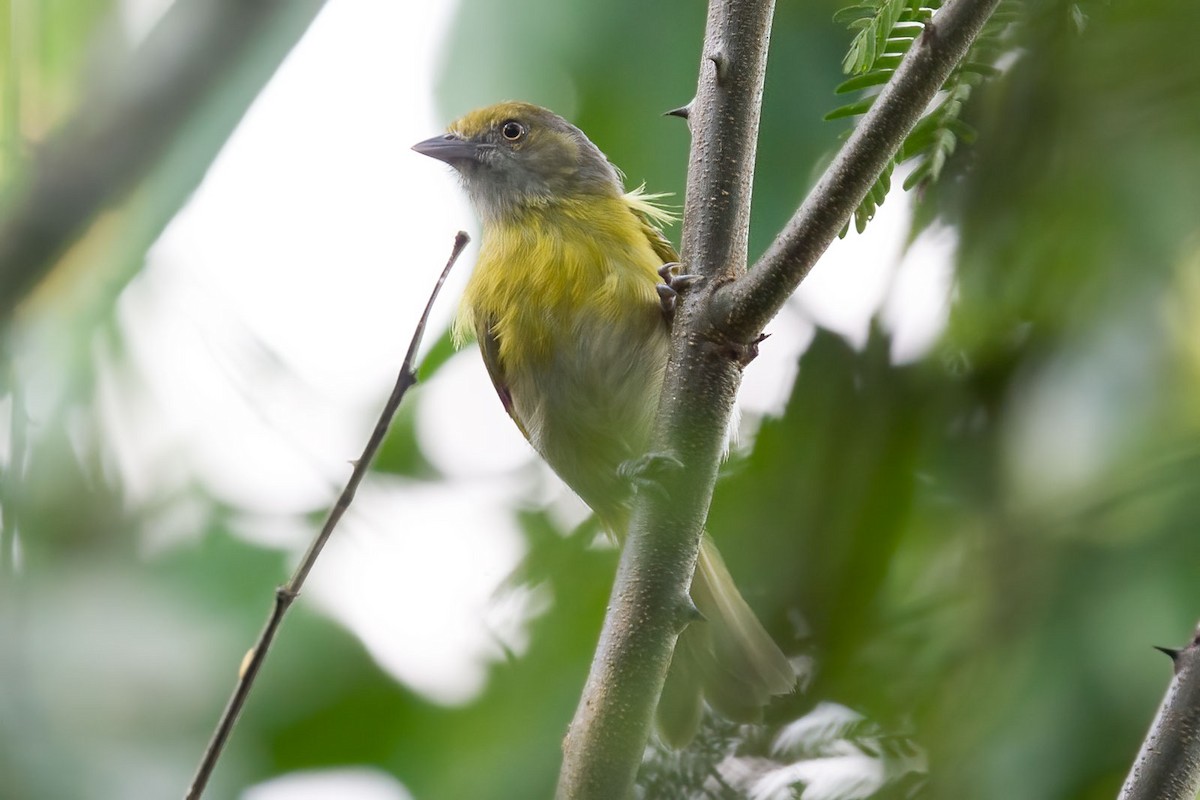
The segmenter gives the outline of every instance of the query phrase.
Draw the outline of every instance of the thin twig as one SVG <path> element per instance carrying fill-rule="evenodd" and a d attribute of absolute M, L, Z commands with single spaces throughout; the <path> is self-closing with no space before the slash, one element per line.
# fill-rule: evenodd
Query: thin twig
<path fill-rule="evenodd" d="M 461 230 L 456 236 L 451 254 L 431 294 L 416 328 L 392 392 L 360 457 L 356 462 L 348 482 L 328 515 L 322 528 L 309 547 L 287 584 L 277 588 L 272 608 L 263 629 L 244 662 L 232 695 L 221 716 L 186 796 L 187 800 L 199 800 L 224 748 L 271 645 L 284 615 L 299 594 L 306 579 L 331 534 L 354 498 L 356 491 L 385 437 L 391 421 L 405 393 L 417 380 L 414 363 L 432 307 L 449 273 L 468 242 L 470 237 Z"/>
<path fill-rule="evenodd" d="M 1154 721 L 1143 742 L 1141 749 L 1117 800 L 1194 800 L 1200 790 L 1200 625 L 1189 644 L 1180 650 L 1158 648 L 1173 658 L 1175 674 Z"/>

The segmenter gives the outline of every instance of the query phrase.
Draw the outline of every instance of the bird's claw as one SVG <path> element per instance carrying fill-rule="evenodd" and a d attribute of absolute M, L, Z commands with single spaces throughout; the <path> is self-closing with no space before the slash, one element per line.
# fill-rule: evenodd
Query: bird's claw
<path fill-rule="evenodd" d="M 672 320 L 679 294 L 701 281 L 703 276 L 690 274 L 678 274 L 681 266 L 678 262 L 669 262 L 661 266 L 658 270 L 659 276 L 663 279 L 663 283 L 656 286 L 664 315 L 668 320 Z"/>
<path fill-rule="evenodd" d="M 635 493 L 646 491 L 653 492 L 663 497 L 667 494 L 660 479 L 669 473 L 684 468 L 684 463 L 670 453 L 654 452 L 623 462 L 618 468 L 618 474 L 630 483 Z"/>

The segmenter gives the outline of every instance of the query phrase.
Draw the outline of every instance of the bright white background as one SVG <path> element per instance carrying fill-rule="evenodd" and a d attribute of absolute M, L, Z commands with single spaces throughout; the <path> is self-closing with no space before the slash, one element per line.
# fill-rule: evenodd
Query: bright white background
<path fill-rule="evenodd" d="M 418 315 L 460 227 L 474 236 L 434 313 L 427 344 L 446 326 L 474 259 L 477 225 L 447 168 L 408 149 L 445 126 L 432 94 L 441 41 L 453 18 L 454 1 L 332 0 L 258 99 L 194 196 L 150 252 L 148 267 L 121 299 L 120 314 L 145 391 L 136 397 L 114 393 L 105 411 L 118 436 L 118 465 L 137 499 L 195 482 L 247 512 L 241 534 L 299 553 L 313 532 L 291 521 L 328 506 L 347 477 L 395 377 Z M 547 473 L 530 481 L 532 453 L 503 413 L 474 351 L 460 355 L 423 387 L 419 435 L 428 455 L 450 478 L 434 488 L 381 478 L 367 483 L 312 574 L 303 600 L 344 622 L 395 677 L 438 703 L 465 703 L 481 690 L 489 661 L 505 647 L 521 652 L 524 622 L 546 599 L 531 594 L 496 602 L 493 592 L 523 554 L 508 506 L 515 493 L 536 493 L 572 520 L 585 512 Z M 779 410 L 815 321 L 862 343 L 870 316 L 880 310 L 896 337 L 896 357 L 909 359 L 926 350 L 945 322 L 949 240 L 923 239 L 899 262 L 909 216 L 906 201 L 895 195 L 866 233 L 837 243 L 812 274 L 788 311 L 769 328 L 774 334 L 747 374 L 741 403 L 746 417 Z M 245 792 L 246 800 L 340 796 L 387 800 L 409 796 L 393 778 L 370 770 L 345 770 L 319 775 L 288 776 Z M 182 519 L 155 532 L 148 549 L 177 546 L 193 533 Z M 162 4 L 159 0 L 126 0 L 130 27 L 144 26 Z"/>

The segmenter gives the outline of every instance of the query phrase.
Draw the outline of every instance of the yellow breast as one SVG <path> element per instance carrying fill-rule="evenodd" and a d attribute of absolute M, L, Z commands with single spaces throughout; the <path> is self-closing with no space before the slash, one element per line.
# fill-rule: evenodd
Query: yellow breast
<path fill-rule="evenodd" d="M 485 228 L 478 262 L 465 292 L 456 329 L 459 335 L 489 331 L 498 341 L 500 360 L 506 372 L 530 367 L 549 358 L 554 349 L 577 337 L 582 318 L 619 328 L 630 325 L 644 330 L 647 316 L 659 312 L 655 288 L 662 259 L 655 254 L 642 223 L 624 197 L 597 197 L 532 208 L 511 222 L 489 224 Z"/>

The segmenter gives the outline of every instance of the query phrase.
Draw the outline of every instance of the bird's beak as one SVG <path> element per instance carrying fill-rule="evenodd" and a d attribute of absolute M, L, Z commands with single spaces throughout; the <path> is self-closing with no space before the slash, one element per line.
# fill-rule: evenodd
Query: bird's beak
<path fill-rule="evenodd" d="M 475 159 L 478 151 L 478 144 L 468 141 L 451 132 L 424 140 L 412 146 L 413 150 L 424 155 L 437 159 L 452 165 L 458 162 Z"/>

